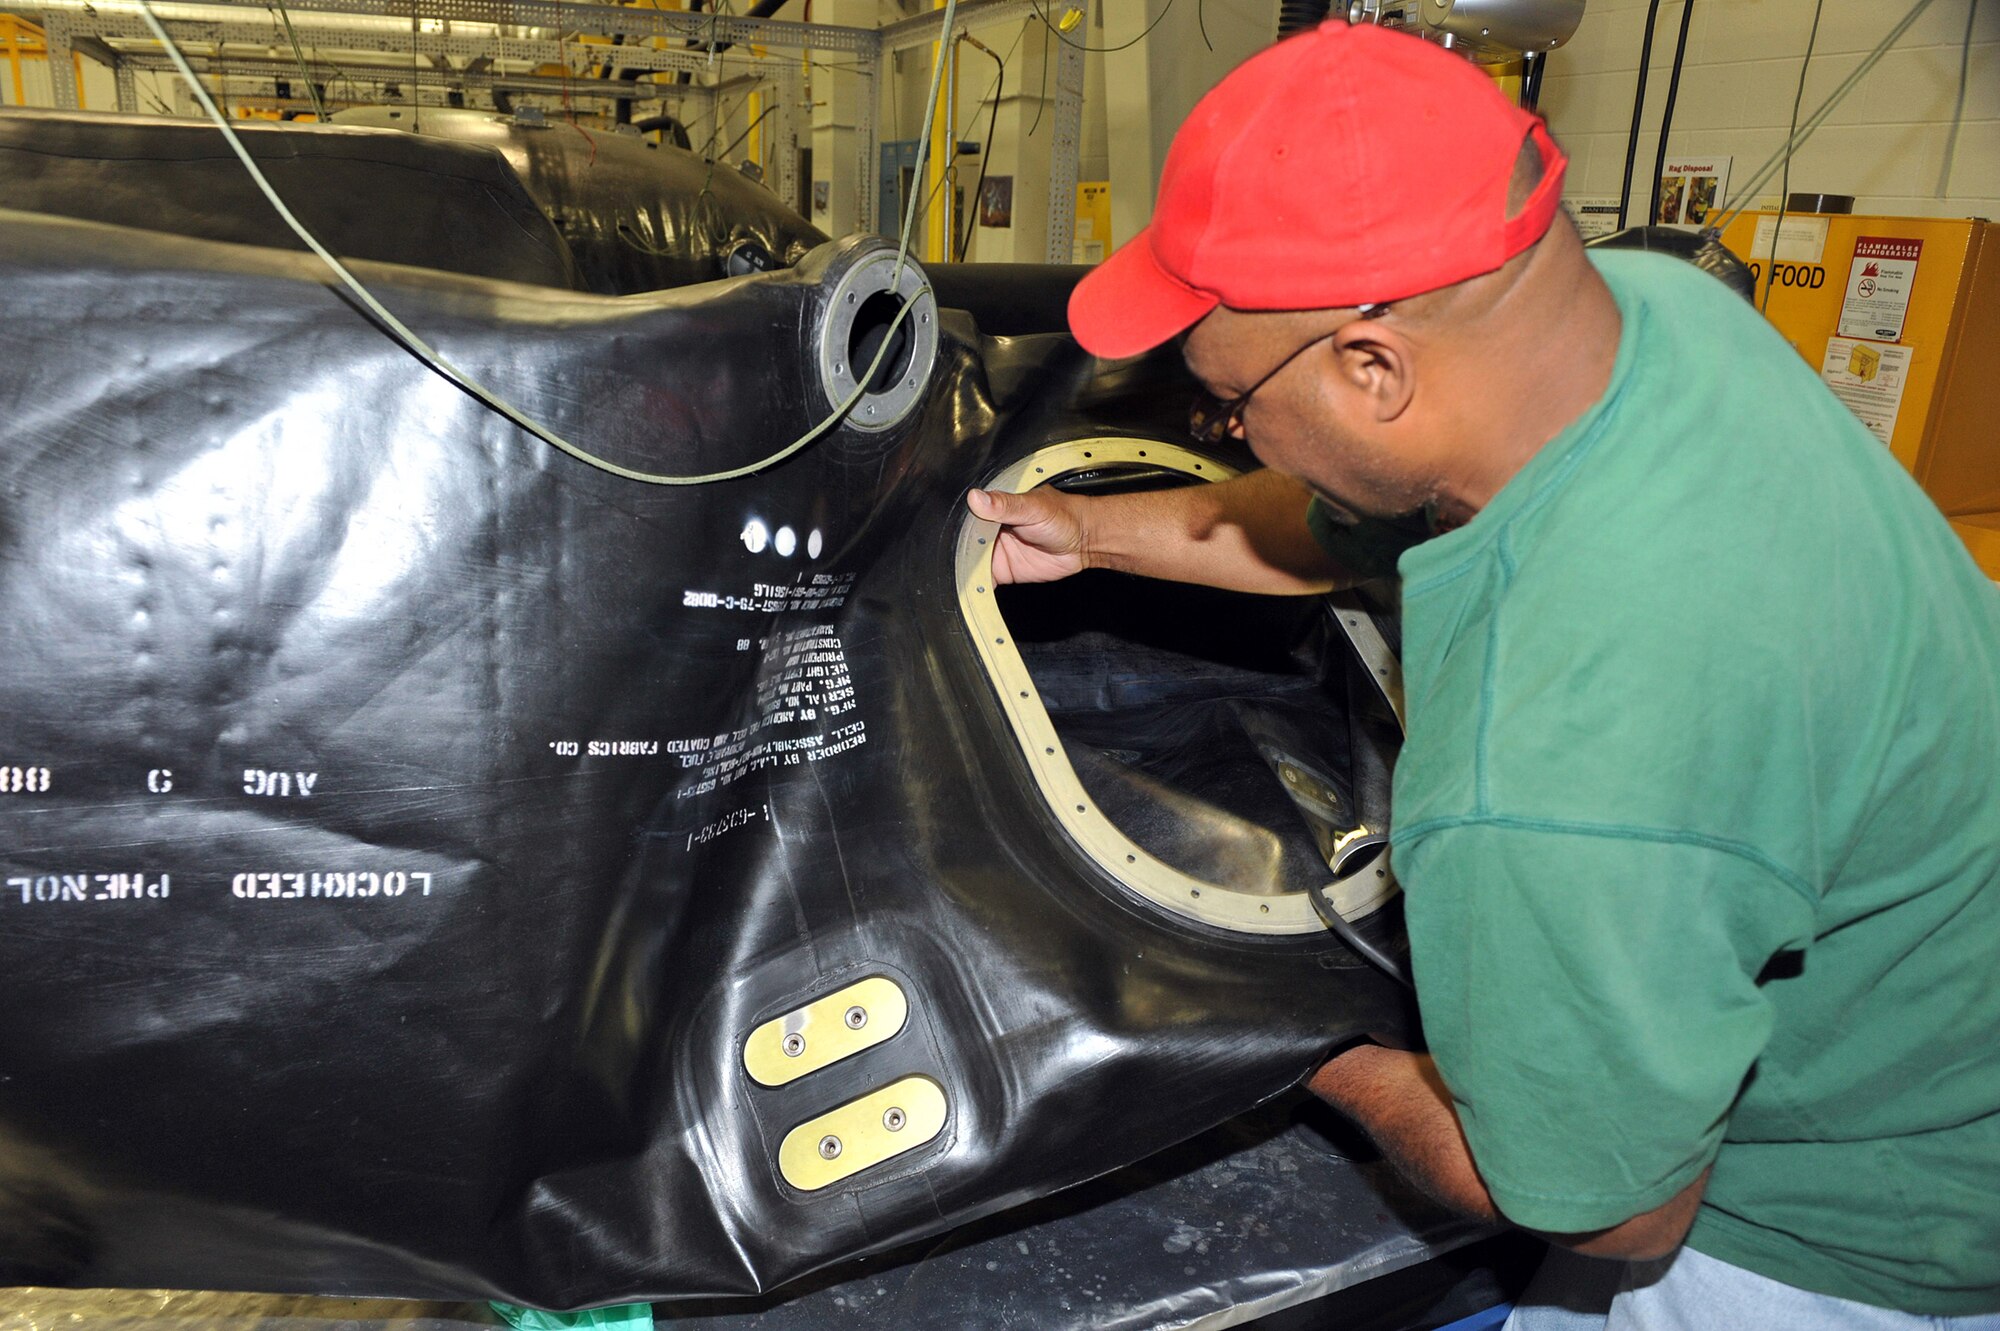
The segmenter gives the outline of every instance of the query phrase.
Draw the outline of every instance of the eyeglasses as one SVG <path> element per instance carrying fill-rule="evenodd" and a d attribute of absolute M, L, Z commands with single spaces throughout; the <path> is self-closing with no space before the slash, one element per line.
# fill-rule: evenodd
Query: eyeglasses
<path fill-rule="evenodd" d="M 1243 393 L 1231 399 L 1224 400 L 1205 392 L 1198 394 L 1189 411 L 1188 427 L 1196 442 L 1213 447 L 1233 436 L 1241 424 L 1241 417 L 1253 395 L 1296 359 L 1315 346 L 1337 335 L 1346 325 L 1318 336 L 1294 350 Z M 1358 306 L 1360 319 L 1370 320 L 1382 317 L 1391 307 L 1386 303 Z"/>

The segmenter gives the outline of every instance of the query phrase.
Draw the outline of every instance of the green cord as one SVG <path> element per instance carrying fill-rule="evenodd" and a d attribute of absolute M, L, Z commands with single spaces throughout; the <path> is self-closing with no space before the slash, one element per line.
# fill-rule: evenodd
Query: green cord
<path fill-rule="evenodd" d="M 317 89 L 303 55 L 298 38 L 283 0 L 274 0 L 297 64 L 306 83 L 307 92 L 314 109 L 316 122 L 324 123 L 327 118 Z"/>
<path fill-rule="evenodd" d="M 946 0 L 944 9 L 938 50 L 927 100 L 927 108 L 915 159 L 920 168 L 926 163 L 932 127 L 935 121 L 944 67 L 949 54 L 957 0 Z M 921 191 L 912 187 L 906 207 L 900 240 L 897 262 L 891 281 L 892 289 L 900 280 L 907 256 Z"/>
<path fill-rule="evenodd" d="M 644 484 L 664 486 L 688 486 L 724 482 L 757 473 L 788 459 L 833 427 L 859 401 L 895 342 L 894 336 L 918 300 L 932 290 L 926 282 L 899 308 L 866 372 L 857 378 L 855 389 L 822 420 L 790 444 L 757 461 L 732 469 L 696 475 L 670 475 L 634 470 L 593 455 L 540 424 L 459 369 L 387 309 L 291 212 L 244 146 L 146 0 L 136 0 L 143 20 L 256 184 L 289 228 L 316 254 L 392 336 L 437 373 L 516 426 L 579 462 L 616 476 Z M 907 254 L 914 206 L 905 220 L 896 273 L 898 280 Z M 934 72 L 930 111 L 927 115 L 925 141 L 935 110 L 938 82 Z M 946 0 L 945 37 L 948 41 L 956 0 Z"/>

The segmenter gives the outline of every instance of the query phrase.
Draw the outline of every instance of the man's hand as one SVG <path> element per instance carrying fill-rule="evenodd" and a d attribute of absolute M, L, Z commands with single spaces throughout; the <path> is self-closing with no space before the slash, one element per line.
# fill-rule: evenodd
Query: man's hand
<path fill-rule="evenodd" d="M 967 494 L 967 506 L 975 516 L 1001 525 L 993 548 L 993 577 L 998 584 L 1048 582 L 1068 577 L 1090 566 L 1085 518 L 1089 501 L 1044 487 L 1020 494 L 974 489 Z"/>
<path fill-rule="evenodd" d="M 1320 549 L 1305 520 L 1309 493 L 1297 482 L 1275 472 L 1259 471 L 1221 482 L 1119 494 L 1081 496 L 1042 486 L 1019 495 L 972 489 L 966 499 L 974 516 L 1002 525 L 993 553 L 994 578 L 999 583 L 1047 582 L 1094 568 L 1272 596 L 1316 594 L 1353 581 Z"/>

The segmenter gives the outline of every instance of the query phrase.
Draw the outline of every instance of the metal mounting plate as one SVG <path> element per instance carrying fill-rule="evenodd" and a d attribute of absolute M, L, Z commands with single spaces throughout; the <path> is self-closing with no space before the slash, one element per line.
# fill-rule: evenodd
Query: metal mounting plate
<path fill-rule="evenodd" d="M 743 1063 L 751 1078 L 764 1086 L 782 1086 L 888 1040 L 903 1029 L 908 1015 L 907 997 L 897 983 L 878 975 L 850 985 L 758 1026 L 744 1042 Z"/>
<path fill-rule="evenodd" d="M 948 1101 L 942 1086 L 927 1076 L 908 1076 L 797 1126 L 781 1142 L 778 1161 L 781 1174 L 788 1183 L 802 1191 L 816 1191 L 930 1142 L 942 1131 L 948 1116 Z"/>

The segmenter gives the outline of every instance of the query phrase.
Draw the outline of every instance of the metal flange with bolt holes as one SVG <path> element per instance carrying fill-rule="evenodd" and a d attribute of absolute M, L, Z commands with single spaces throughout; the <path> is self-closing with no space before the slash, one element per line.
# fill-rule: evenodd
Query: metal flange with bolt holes
<path fill-rule="evenodd" d="M 1305 891 L 1270 893 L 1245 884 L 1201 879 L 1152 855 L 1101 814 L 1081 782 L 990 590 L 993 584 L 991 535 L 998 529 L 967 514 L 962 519 L 955 564 L 961 611 L 1030 770 L 1054 815 L 1084 852 L 1123 887 L 1179 916 L 1240 935 L 1318 935 L 1326 930 Z M 1128 466 L 1174 471 L 1199 480 L 1220 481 L 1238 474 L 1232 467 L 1178 445 L 1137 438 L 1088 437 L 1049 446 L 1025 456 L 985 482 L 987 488 L 1016 493 L 1081 470 Z M 1326 887 L 1332 903 L 1345 919 L 1358 919 L 1383 905 L 1398 890 L 1385 858 Z M 1361 624 L 1341 626 L 1366 656 L 1370 644 L 1388 656 L 1386 641 L 1361 633 L 1360 625 L 1374 626 L 1357 607 L 1351 614 Z"/>
<path fill-rule="evenodd" d="M 911 306 L 898 331 L 908 347 L 907 355 L 891 355 L 899 374 L 883 391 L 863 394 L 846 416 L 845 425 L 865 432 L 888 429 L 908 416 L 922 398 L 936 362 L 939 340 L 936 303 L 925 274 L 915 262 L 904 259 L 899 273 L 896 251 L 884 247 L 853 264 L 838 280 L 821 318 L 817 339 L 820 378 L 829 406 L 838 406 L 852 394 L 871 357 L 850 357 L 856 325 L 871 297 L 889 293 L 899 302 Z"/>

